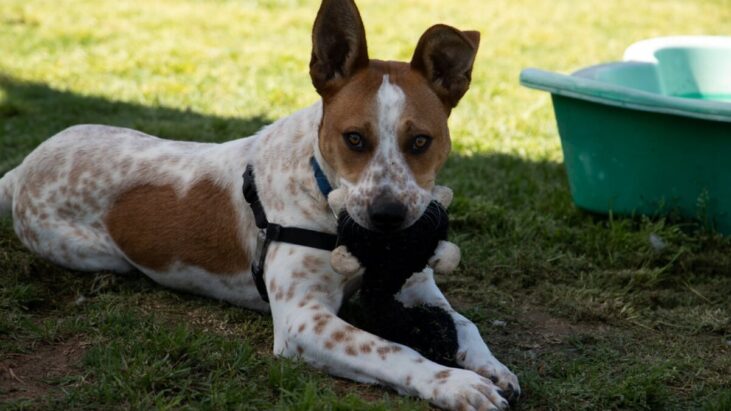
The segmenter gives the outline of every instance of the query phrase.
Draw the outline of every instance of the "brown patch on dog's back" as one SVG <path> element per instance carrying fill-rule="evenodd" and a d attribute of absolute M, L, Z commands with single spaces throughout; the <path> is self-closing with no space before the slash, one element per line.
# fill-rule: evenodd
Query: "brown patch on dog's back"
<path fill-rule="evenodd" d="M 200 267 L 211 273 L 222 274 L 232 274 L 249 269 L 250 260 L 238 236 L 238 218 L 229 192 L 207 179 L 195 183 L 181 198 L 172 185 L 157 186 L 150 183 L 134 187 L 121 194 L 105 217 L 105 223 L 112 238 L 122 251 L 136 264 L 157 271 L 164 271 L 175 261 Z"/>

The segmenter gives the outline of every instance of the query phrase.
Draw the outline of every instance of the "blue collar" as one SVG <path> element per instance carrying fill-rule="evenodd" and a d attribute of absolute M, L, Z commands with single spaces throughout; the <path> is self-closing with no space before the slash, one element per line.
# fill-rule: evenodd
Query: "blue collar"
<path fill-rule="evenodd" d="M 318 163 L 314 156 L 310 160 L 311 167 L 312 167 L 317 184 L 321 192 L 327 200 L 328 195 L 333 189 L 322 169 Z"/>

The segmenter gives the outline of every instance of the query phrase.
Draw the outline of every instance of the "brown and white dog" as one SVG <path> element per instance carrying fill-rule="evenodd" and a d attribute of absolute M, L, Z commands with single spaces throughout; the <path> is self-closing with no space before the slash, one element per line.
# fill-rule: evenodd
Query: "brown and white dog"
<path fill-rule="evenodd" d="M 207 296 L 257 310 L 270 310 L 273 318 L 275 355 L 296 357 L 336 375 L 363 382 L 383 384 L 403 393 L 426 399 L 440 407 L 457 410 L 505 409 L 520 392 L 517 377 L 493 356 L 473 323 L 453 310 L 436 285 L 430 268 L 412 276 L 397 297 L 407 306 L 427 303 L 448 309 L 456 323 L 459 341 L 458 362 L 462 368 L 450 368 L 431 362 L 407 346 L 398 345 L 350 326 L 335 315 L 358 279 L 333 272 L 329 252 L 286 243 L 273 243 L 266 256 L 265 279 L 270 305 L 260 299 L 249 271 L 258 238 L 252 212 L 241 194 L 242 173 L 248 163 L 254 166 L 260 198 L 270 222 L 333 233 L 337 222 L 319 189 L 308 160 L 314 156 L 333 186 L 347 188 L 346 210 L 359 224 L 373 229 L 396 230 L 416 221 L 430 202 L 436 176 L 451 150 L 447 118 L 468 88 L 480 33 L 435 24 L 422 35 L 410 63 L 369 60 L 363 23 L 353 0 L 324 0 L 314 24 L 310 76 L 322 101 L 270 125 L 252 137 L 219 144 L 167 141 L 128 129 L 85 124 L 66 129 L 43 143 L 0 180 L 0 212 L 12 211 L 16 233 L 25 246 L 48 259 L 72 269 L 125 271 L 138 269 L 162 285 Z"/>

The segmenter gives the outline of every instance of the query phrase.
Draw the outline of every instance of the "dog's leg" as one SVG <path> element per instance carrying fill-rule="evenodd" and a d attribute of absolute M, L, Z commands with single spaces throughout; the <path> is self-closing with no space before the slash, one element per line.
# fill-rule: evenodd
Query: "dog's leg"
<path fill-rule="evenodd" d="M 329 265 L 329 253 L 285 244 L 274 244 L 268 254 L 266 264 L 266 281 L 274 326 L 274 354 L 286 357 L 299 358 L 332 374 L 362 382 L 384 384 L 402 393 L 418 396 L 440 407 L 452 410 L 505 410 L 509 404 L 494 383 L 472 371 L 445 367 L 425 359 L 417 352 L 405 346 L 393 343 L 352 326 L 335 316 L 342 299 L 344 284 L 351 280 L 334 272 Z"/>
<path fill-rule="evenodd" d="M 494 357 L 481 336 L 476 326 L 469 320 L 454 310 L 437 286 L 431 268 L 413 275 L 404 285 L 402 289 L 395 297 L 407 307 L 424 304 L 440 307 L 450 313 L 454 321 L 458 336 L 459 349 L 457 355 L 457 363 L 461 366 L 489 378 L 499 386 L 509 399 L 513 400 L 520 395 L 520 388 L 517 377 L 504 365 Z"/>

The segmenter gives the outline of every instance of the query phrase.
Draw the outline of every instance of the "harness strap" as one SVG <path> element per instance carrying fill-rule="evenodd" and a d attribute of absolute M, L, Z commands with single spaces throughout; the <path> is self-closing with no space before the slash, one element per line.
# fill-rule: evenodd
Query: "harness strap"
<path fill-rule="evenodd" d="M 245 172 L 243 175 L 243 193 L 245 200 L 249 203 L 255 218 L 255 224 L 260 229 L 265 229 L 267 226 L 267 221 L 266 214 L 260 201 L 254 180 L 253 169 L 252 165 L 247 165 Z"/>
<path fill-rule="evenodd" d="M 337 241 L 337 235 L 296 227 L 285 227 L 278 224 L 268 222 L 265 212 L 259 198 L 254 179 L 254 174 L 252 165 L 247 165 L 243 178 L 243 190 L 244 198 L 250 206 L 254 215 L 256 225 L 260 230 L 257 240 L 257 246 L 251 269 L 254 281 L 260 296 L 265 302 L 269 302 L 264 276 L 264 265 L 267 251 L 271 242 L 275 241 L 331 251 L 335 248 Z M 316 178 L 321 190 L 326 196 L 315 169 Z M 327 187 L 331 186 L 320 169 L 321 174 Z M 312 157 L 311 163 L 314 169 L 317 163 Z"/>

